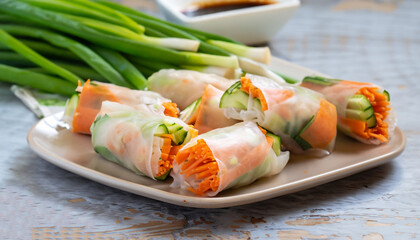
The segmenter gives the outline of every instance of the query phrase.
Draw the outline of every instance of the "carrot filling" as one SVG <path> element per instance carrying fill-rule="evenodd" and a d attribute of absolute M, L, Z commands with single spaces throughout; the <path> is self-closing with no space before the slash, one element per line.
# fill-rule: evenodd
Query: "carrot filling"
<path fill-rule="evenodd" d="M 390 104 L 385 94 L 378 92 L 378 88 L 374 87 L 364 87 L 359 90 L 356 94 L 360 94 L 365 96 L 371 104 L 374 110 L 374 114 L 376 118 L 377 123 L 376 127 L 368 128 L 366 122 L 362 125 L 358 124 L 350 124 L 352 125 L 352 130 L 354 130 L 356 134 L 366 139 L 372 138 L 376 138 L 382 142 L 388 142 L 389 138 L 388 129 L 388 124 L 383 120 L 388 116 L 390 108 L 389 106 Z M 357 127 L 359 129 L 353 129 L 353 128 Z"/>
<path fill-rule="evenodd" d="M 166 116 L 175 117 L 177 118 L 179 116 L 179 112 L 177 106 L 177 104 L 172 102 L 166 102 L 161 105 L 165 108 L 164 113 Z"/>
<path fill-rule="evenodd" d="M 103 101 L 109 100 L 107 101 L 119 102 L 117 98 L 106 86 L 93 84 L 90 83 L 89 79 L 84 85 L 81 93 L 78 105 L 75 110 L 72 123 L 72 131 L 77 133 L 81 133 L 90 134 L 90 127 L 94 121 L 96 116 L 99 112 Z"/>
<path fill-rule="evenodd" d="M 201 180 L 197 188 L 190 187 L 188 190 L 198 195 L 202 195 L 209 191 L 217 191 L 220 183 L 220 180 L 218 175 L 219 169 L 218 165 L 211 151 L 206 142 L 202 139 L 198 139 L 196 144 L 189 148 L 183 150 L 177 154 L 176 159 L 177 163 L 181 165 L 181 173 L 187 177 L 194 175 L 197 180 Z"/>
<path fill-rule="evenodd" d="M 259 88 L 255 87 L 252 83 L 251 80 L 245 77 L 242 77 L 241 80 L 241 90 L 251 95 L 251 97 L 256 98 L 260 101 L 261 105 L 262 111 L 264 111 L 268 110 L 268 105 L 263 93 L 262 92 Z"/>
<path fill-rule="evenodd" d="M 164 141 L 163 145 L 161 149 L 161 157 L 159 161 L 158 162 L 159 167 L 158 168 L 158 172 L 156 176 L 154 177 L 160 177 L 164 175 L 169 172 L 172 168 L 175 157 L 178 152 L 183 146 L 184 145 L 172 146 L 172 135 L 168 134 L 165 134 L 160 137 L 162 137 Z"/>

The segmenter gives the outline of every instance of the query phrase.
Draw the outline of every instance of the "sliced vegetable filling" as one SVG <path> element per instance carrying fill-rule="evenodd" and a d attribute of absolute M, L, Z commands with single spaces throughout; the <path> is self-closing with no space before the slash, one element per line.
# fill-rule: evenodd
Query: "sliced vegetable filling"
<path fill-rule="evenodd" d="M 198 195 L 203 195 L 208 191 L 217 191 L 220 183 L 220 180 L 218 175 L 219 171 L 218 165 L 214 157 L 212 152 L 209 147 L 203 139 L 198 139 L 196 144 L 188 148 L 181 151 L 177 154 L 176 159 L 177 163 L 181 165 L 181 174 L 185 175 L 185 177 L 189 177 L 195 174 L 195 178 L 200 181 L 200 182 L 196 188 L 191 187 L 187 189 Z"/>
<path fill-rule="evenodd" d="M 261 110 L 264 111 L 268 110 L 268 105 L 264 95 L 262 91 L 258 88 L 254 86 L 249 78 L 243 77 L 241 79 L 241 90 L 251 95 L 251 97 L 256 98 L 260 101 L 261 105 Z"/>
<path fill-rule="evenodd" d="M 161 105 L 165 108 L 164 113 L 166 116 L 175 117 L 177 118 L 179 115 L 179 111 L 177 107 L 177 104 L 172 102 L 166 102 Z"/>
<path fill-rule="evenodd" d="M 161 149 L 161 156 L 159 162 L 158 172 L 155 177 L 155 178 L 159 180 L 163 180 L 167 177 L 169 173 L 172 168 L 172 165 L 176 155 L 178 152 L 183 146 L 184 145 L 178 145 L 176 146 L 172 145 L 172 135 L 167 135 L 169 136 L 164 135 L 166 136 L 161 136 L 163 139 L 163 145 Z"/>
<path fill-rule="evenodd" d="M 384 143 L 389 141 L 388 124 L 383 120 L 388 116 L 390 109 L 390 103 L 388 100 L 389 96 L 385 91 L 381 93 L 377 87 L 363 87 L 357 91 L 356 95 L 361 95 L 367 98 L 371 106 L 372 115 L 368 117 L 366 121 L 360 120 L 361 119 L 349 118 L 348 114 L 346 118 L 342 119 L 351 129 L 353 131 L 358 135 L 366 139 L 375 138 L 379 140 Z M 364 112 L 371 110 L 368 107 L 368 110 Z"/>

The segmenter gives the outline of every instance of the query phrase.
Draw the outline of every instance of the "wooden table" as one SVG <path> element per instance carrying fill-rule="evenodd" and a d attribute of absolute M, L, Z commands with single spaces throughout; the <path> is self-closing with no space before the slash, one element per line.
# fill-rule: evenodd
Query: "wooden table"
<path fill-rule="evenodd" d="M 391 94 L 393 104 L 400 118 L 398 124 L 408 138 L 405 151 L 390 163 L 322 186 L 253 204 L 222 209 L 197 209 L 175 206 L 114 189 L 83 178 L 54 166 L 35 155 L 26 144 L 26 134 L 37 119 L 9 90 L 9 85 L 0 83 L 0 239 L 203 239 L 416 239 L 420 239 L 420 132 L 416 126 L 419 119 L 420 67 L 420 2 L 413 0 L 392 0 L 388 1 L 370 0 L 320 0 L 316 1 L 302 1 L 302 6 L 288 23 L 269 44 L 274 55 L 336 77 L 361 81 L 372 81 L 385 87 Z M 121 0 L 121 2 L 157 14 L 157 8 L 153 1 Z"/>

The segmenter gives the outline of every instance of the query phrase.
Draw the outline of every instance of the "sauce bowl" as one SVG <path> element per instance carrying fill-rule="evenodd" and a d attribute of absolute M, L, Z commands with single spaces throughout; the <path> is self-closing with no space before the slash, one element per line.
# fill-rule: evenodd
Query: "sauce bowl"
<path fill-rule="evenodd" d="M 158 6 L 165 16 L 167 20 L 179 24 L 204 31 L 228 37 L 245 44 L 261 44 L 266 42 L 271 39 L 293 14 L 300 4 L 299 0 L 271 0 L 275 3 L 244 8 L 226 11 L 222 11 L 203 15 L 190 17 L 182 12 L 197 3 L 226 2 L 230 0 L 157 0 Z M 258 2 L 258 0 L 249 0 L 248 2 L 253 3 Z"/>

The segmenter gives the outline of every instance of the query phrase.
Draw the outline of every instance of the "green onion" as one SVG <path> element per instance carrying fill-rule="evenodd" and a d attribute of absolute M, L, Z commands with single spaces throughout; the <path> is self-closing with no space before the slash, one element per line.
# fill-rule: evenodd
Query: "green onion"
<path fill-rule="evenodd" d="M 70 1 L 56 0 L 23 0 L 31 5 L 39 7 L 43 9 L 58 12 L 95 19 L 125 27 L 137 33 L 143 33 L 145 30 L 143 26 L 139 25 L 130 19 L 119 13 L 110 14 L 101 10 L 98 10 L 90 6 L 86 6 L 86 4 L 81 4 L 76 1 L 68 2 Z"/>
<path fill-rule="evenodd" d="M 67 50 L 63 48 L 55 47 L 51 45 L 44 42 L 31 40 L 23 39 L 19 39 L 19 40 L 30 48 L 44 56 L 51 56 L 65 59 L 74 60 L 80 60 L 80 58 L 76 55 L 70 51 Z M 10 49 L 7 46 L 0 44 L 0 50 Z"/>
<path fill-rule="evenodd" d="M 124 57 L 122 55 L 115 51 L 99 47 L 92 47 L 92 49 L 102 56 L 105 59 L 124 77 L 134 85 L 138 89 L 144 90 L 147 86 L 147 80 L 139 70 Z"/>
<path fill-rule="evenodd" d="M 158 71 L 162 69 L 178 69 L 180 68 L 176 66 L 171 64 L 161 62 L 153 61 L 132 56 L 128 55 L 127 54 L 127 58 L 132 62 L 133 62 L 136 67 L 140 67 L 139 66 L 148 68 L 149 69 L 156 71 Z"/>
<path fill-rule="evenodd" d="M 179 66 L 183 69 L 185 69 L 207 73 L 214 74 L 230 79 L 235 79 L 239 78 L 241 74 L 241 70 L 239 68 L 235 69 L 236 68 L 231 68 L 212 66 L 206 66 L 188 65 L 183 65 Z"/>
<path fill-rule="evenodd" d="M 146 18 L 135 15 L 129 14 L 125 14 L 140 24 L 146 26 L 146 32 L 151 29 L 156 30 L 170 37 L 182 38 L 194 40 L 200 40 L 200 39 L 188 33 L 161 22 Z M 204 41 L 201 41 L 199 47 L 198 51 L 205 53 L 213 54 L 218 55 L 225 56 L 229 56 L 230 53 L 222 49 L 212 45 Z"/>
<path fill-rule="evenodd" d="M 34 51 L 30 48 L 0 28 L 0 42 L 4 45 L 8 46 L 11 49 L 15 51 L 36 64 L 56 74 L 73 83 L 77 84 L 81 77 L 79 77 L 65 69 L 64 69 L 45 58 Z"/>
<path fill-rule="evenodd" d="M 83 24 L 68 18 L 61 14 L 41 9 L 27 4 L 18 0 L 2 0 L 0 3 L 0 7 L 3 11 L 15 16 L 18 16 L 36 23 L 56 29 L 85 39 L 97 44 L 119 51 L 142 57 L 165 62 L 177 64 L 200 64 L 215 65 L 213 63 L 217 56 L 210 56 L 206 54 L 199 55 L 201 54 L 192 55 L 189 53 L 179 52 L 165 48 L 155 46 L 128 39 L 108 35 L 91 28 L 83 25 Z M 219 64 L 229 63 L 233 59 L 231 58 L 223 59 L 223 57 L 219 56 Z M 227 65 L 226 67 L 231 67 Z"/>
<path fill-rule="evenodd" d="M 43 74 L 33 72 L 12 67 L 0 64 L 0 81 L 2 81 L 20 85 L 27 86 L 44 91 L 52 93 L 56 93 L 67 96 L 71 96 L 75 91 L 76 85 L 69 82 L 65 80 Z"/>
<path fill-rule="evenodd" d="M 71 39 L 55 33 L 45 30 L 39 28 L 22 26 L 16 25 L 0 25 L 0 29 L 2 29 L 14 35 L 41 38 L 57 46 L 67 48 L 82 59 L 91 66 L 95 70 L 106 78 L 111 82 L 118 85 L 128 87 L 132 87 L 132 85 L 125 80 L 114 68 L 97 54 L 93 51 L 84 45 Z"/>
<path fill-rule="evenodd" d="M 249 59 L 240 56 L 239 60 L 239 64 L 241 69 L 245 72 L 249 73 L 263 76 L 271 79 L 275 81 L 280 83 L 284 83 L 285 81 L 281 76 L 270 70 L 267 66 Z"/>
<path fill-rule="evenodd" d="M 217 40 L 208 40 L 209 43 L 216 46 L 226 50 L 238 56 L 245 57 L 253 60 L 259 62 L 266 64 L 270 64 L 271 59 L 271 55 L 270 50 L 268 47 L 250 47 L 233 43 L 226 42 Z"/>
<path fill-rule="evenodd" d="M 84 24 L 97 30 L 102 32 L 125 38 L 163 47 L 179 50 L 197 52 L 200 43 L 199 41 L 179 38 L 159 38 L 149 37 L 143 34 L 138 34 L 133 32 L 128 29 L 112 24 L 106 23 L 86 18 L 67 15 L 65 16 L 69 18 Z"/>
<path fill-rule="evenodd" d="M 162 20 L 135 10 L 131 8 L 112 2 L 104 0 L 91 0 L 93 1 L 121 12 L 125 14 L 128 14 L 137 16 L 141 17 L 165 24 L 183 31 L 193 35 L 198 38 L 202 40 L 212 39 L 215 40 L 219 40 L 227 42 L 231 42 L 239 44 L 241 44 L 231 39 L 221 36 L 214 34 L 209 33 L 194 29 L 179 25 Z"/>

